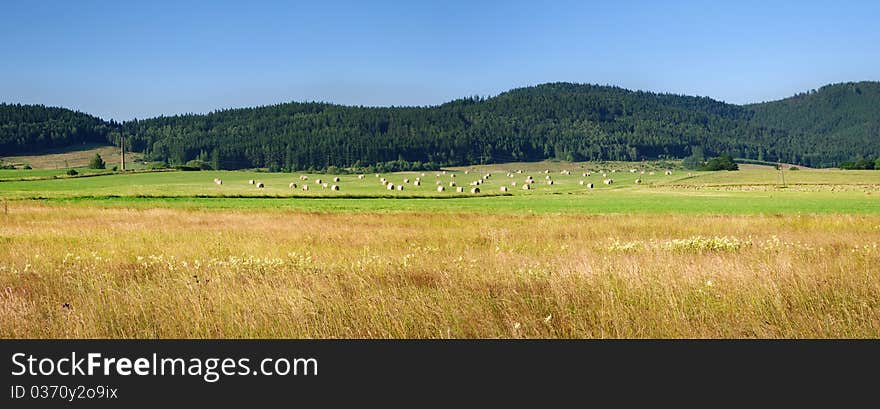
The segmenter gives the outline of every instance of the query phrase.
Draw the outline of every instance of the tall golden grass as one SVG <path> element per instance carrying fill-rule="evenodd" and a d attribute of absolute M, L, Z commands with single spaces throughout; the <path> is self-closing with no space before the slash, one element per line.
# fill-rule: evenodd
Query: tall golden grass
<path fill-rule="evenodd" d="M 10 205 L 9 215 L 0 215 L 0 338 L 319 338 L 658 337 L 685 338 L 794 337 L 878 337 L 880 328 L 880 216 L 829 215 L 813 216 L 562 215 L 325 214 L 154 209 L 139 210 L 49 206 L 19 202 Z"/>

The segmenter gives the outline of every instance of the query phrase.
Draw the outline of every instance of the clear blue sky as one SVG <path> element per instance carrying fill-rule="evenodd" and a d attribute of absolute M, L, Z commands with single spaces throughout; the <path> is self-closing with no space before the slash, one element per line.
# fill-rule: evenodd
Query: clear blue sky
<path fill-rule="evenodd" d="M 118 120 L 292 101 L 322 101 L 360 105 L 431 105 L 468 95 L 492 95 L 519 86 L 559 81 L 613 84 L 628 88 L 708 96 L 737 104 L 776 99 L 833 82 L 880 79 L 880 1 L 574 1 L 570 2 L 464 1 L 204 1 L 3 1 L 0 9 L 0 101 L 63 106 Z"/>

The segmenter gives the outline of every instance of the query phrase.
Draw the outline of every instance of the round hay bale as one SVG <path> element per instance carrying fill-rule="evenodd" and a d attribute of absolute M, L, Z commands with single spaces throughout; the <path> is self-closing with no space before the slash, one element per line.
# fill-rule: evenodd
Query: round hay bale
<path fill-rule="evenodd" d="M 322 188 L 326 189 L 327 188 L 329 187 L 329 184 L 325 182 L 325 183 L 322 184 Z"/>
<path fill-rule="evenodd" d="M 249 180 L 249 182 L 247 182 L 251 185 L 254 185 L 255 184 L 255 180 Z"/>
<path fill-rule="evenodd" d="M 334 177 L 333 180 L 333 182 L 340 182 L 340 178 L 338 177 Z"/>
<path fill-rule="evenodd" d="M 522 188 L 524 189 L 522 190 L 529 190 L 530 188 L 530 184 L 526 183 L 527 184 L 524 184 Z"/>
<path fill-rule="evenodd" d="M 552 180 L 548 180 L 547 183 L 549 185 L 553 185 L 554 183 L 554 181 Z"/>
<path fill-rule="evenodd" d="M 302 188 L 303 191 L 307 191 L 309 190 L 309 186 L 307 185 L 303 185 Z"/>
<path fill-rule="evenodd" d="M 641 184 L 642 182 L 643 181 L 639 178 L 638 177 L 635 181 L 635 184 Z"/>
<path fill-rule="evenodd" d="M 386 186 L 388 190 L 394 190 L 395 188 L 394 184 L 392 183 L 388 183 Z"/>
<path fill-rule="evenodd" d="M 449 181 L 449 185 L 450 187 L 454 187 L 456 186 L 456 182 L 452 181 L 450 183 Z"/>
<path fill-rule="evenodd" d="M 585 186 L 589 189 L 593 189 L 594 187 L 593 183 L 589 183 Z"/>
<path fill-rule="evenodd" d="M 365 175 L 361 174 L 359 176 L 358 174 L 358 179 L 364 179 L 365 177 Z"/>
<path fill-rule="evenodd" d="M 406 179 L 403 179 L 403 183 L 405 184 L 409 184 L 410 182 L 408 178 L 404 178 Z"/>
<path fill-rule="evenodd" d="M 264 188 L 264 184 L 261 182 L 260 182 L 256 184 L 256 187 L 259 188 Z"/>
<path fill-rule="evenodd" d="M 417 179 L 414 183 L 415 186 L 420 186 L 421 184 L 422 183 L 418 180 Z"/>
<path fill-rule="evenodd" d="M 398 185 L 397 188 L 398 191 L 402 191 L 404 190 L 404 186 L 402 185 Z"/>
<path fill-rule="evenodd" d="M 471 189 L 471 193 L 474 194 L 478 194 L 480 193 L 480 189 L 479 187 L 475 187 Z"/>
<path fill-rule="evenodd" d="M 445 189 L 444 186 L 440 185 L 442 186 L 437 186 L 437 192 L 444 192 Z"/>
<path fill-rule="evenodd" d="M 464 191 L 464 187 L 457 187 L 456 190 L 457 193 L 463 193 Z"/>
<path fill-rule="evenodd" d="M 332 185 L 331 188 L 332 191 L 339 191 L 339 186 L 337 185 Z"/>
<path fill-rule="evenodd" d="M 579 185 L 585 185 L 585 182 L 582 180 L 580 180 L 579 183 Z"/>
<path fill-rule="evenodd" d="M 500 189 L 501 192 L 507 192 L 508 190 L 509 189 L 505 186 L 501 186 Z"/>
<path fill-rule="evenodd" d="M 322 184 L 322 180 L 321 179 L 317 179 L 315 182 L 318 184 Z"/>
<path fill-rule="evenodd" d="M 290 189 L 295 189 L 297 188 L 297 184 L 295 183 L 290 183 L 289 186 Z"/>

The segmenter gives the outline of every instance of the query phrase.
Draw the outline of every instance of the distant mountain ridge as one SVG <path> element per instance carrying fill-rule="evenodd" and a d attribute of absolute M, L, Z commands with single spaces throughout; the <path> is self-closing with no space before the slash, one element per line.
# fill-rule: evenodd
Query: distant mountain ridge
<path fill-rule="evenodd" d="M 838 83 L 778 101 L 740 106 L 708 98 L 627 90 L 619 87 L 558 82 L 514 89 L 490 98 L 464 98 L 429 107 L 356 107 L 322 103 L 285 103 L 268 106 L 217 111 L 211 113 L 168 116 L 118 123 L 104 121 L 89 115 L 60 108 L 26 105 L 0 104 L 0 156 L 87 141 L 116 141 L 125 134 L 134 150 L 145 153 L 151 159 L 180 164 L 197 158 L 218 168 L 267 167 L 274 170 L 323 169 L 329 167 L 371 167 L 378 170 L 416 169 L 468 164 L 543 159 L 584 160 L 634 160 L 684 157 L 698 152 L 709 156 L 723 153 L 754 160 L 787 162 L 817 167 L 834 166 L 851 158 L 880 155 L 880 82 Z"/>

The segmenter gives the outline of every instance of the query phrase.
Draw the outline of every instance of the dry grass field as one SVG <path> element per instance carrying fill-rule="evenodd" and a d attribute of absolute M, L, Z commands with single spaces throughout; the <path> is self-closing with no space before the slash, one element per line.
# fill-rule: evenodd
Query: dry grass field
<path fill-rule="evenodd" d="M 17 166 L 29 165 L 34 169 L 58 169 L 86 167 L 95 154 L 100 154 L 106 163 L 108 168 L 118 165 L 121 159 L 118 147 L 94 144 L 84 144 L 77 147 L 56 150 L 33 155 L 0 157 L 0 161 Z M 143 154 L 126 152 L 127 169 L 133 169 L 139 167 L 135 162 L 142 159 Z"/>
<path fill-rule="evenodd" d="M 12 201 L 7 214 L 0 214 L 0 338 L 183 338 L 314 337 L 318 338 L 479 337 L 683 337 L 687 338 L 792 337 L 879 337 L 880 329 L 880 215 L 700 215 L 678 214 L 612 215 L 403 213 L 393 214 L 152 208 L 143 210 L 41 204 L 35 201 Z"/>

